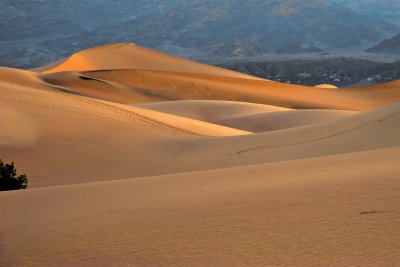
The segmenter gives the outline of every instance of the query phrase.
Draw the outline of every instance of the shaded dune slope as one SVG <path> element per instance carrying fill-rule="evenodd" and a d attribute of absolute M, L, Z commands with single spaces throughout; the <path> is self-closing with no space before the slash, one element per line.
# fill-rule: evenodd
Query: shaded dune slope
<path fill-rule="evenodd" d="M 150 103 L 138 104 L 134 106 L 176 115 L 213 123 L 252 132 L 263 132 L 291 128 L 340 118 L 345 116 L 357 114 L 358 113 L 353 111 L 333 110 L 294 110 L 271 106 L 239 102 L 222 101 L 189 100 L 185 101 L 171 101 Z"/>

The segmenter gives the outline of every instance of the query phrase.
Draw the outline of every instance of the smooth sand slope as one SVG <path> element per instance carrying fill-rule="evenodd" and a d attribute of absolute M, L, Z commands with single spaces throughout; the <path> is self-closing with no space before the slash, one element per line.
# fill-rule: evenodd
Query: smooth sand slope
<path fill-rule="evenodd" d="M 400 260 L 399 226 L 400 221 L 399 198 L 400 148 L 395 148 L 350 154 L 204 172 L 118 181 L 36 189 L 23 192 L 9 192 L 0 194 L 0 209 L 5 220 L 0 220 L 1 249 L 0 265 L 7 266 L 234 266 L 396 266 Z"/>
<path fill-rule="evenodd" d="M 234 128 L 252 132 L 263 132 L 290 128 L 297 127 L 340 118 L 358 113 L 353 111 L 333 110 L 295 110 L 272 106 L 239 102 L 222 101 L 190 100 L 185 101 L 174 101 L 158 102 L 139 104 L 135 106 L 170 114 L 199 120 Z"/>

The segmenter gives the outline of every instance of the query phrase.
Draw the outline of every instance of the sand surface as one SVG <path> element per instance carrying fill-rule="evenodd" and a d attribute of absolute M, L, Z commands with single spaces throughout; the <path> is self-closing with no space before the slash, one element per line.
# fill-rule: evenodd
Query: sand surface
<path fill-rule="evenodd" d="M 0 204 L 3 216 L 8 219 L 0 221 L 2 255 L 0 262 L 3 266 L 161 266 L 165 265 L 180 266 L 222 266 L 226 265 L 243 266 L 312 266 L 316 265 L 333 266 L 396 266 L 400 260 L 399 196 L 400 148 L 365 152 L 229 169 L 136 179 L 36 189 L 25 192 L 9 192 L 0 194 Z M 377 212 L 360 214 L 374 210 Z"/>
<path fill-rule="evenodd" d="M 398 81 L 370 87 L 339 89 L 304 87 L 277 83 L 173 57 L 131 44 L 115 44 L 83 51 L 51 65 L 32 71 L 0 68 L 0 159 L 6 162 L 15 161 L 19 173 L 27 173 L 29 180 L 29 190 L 0 192 L 0 266 L 338 266 L 397 266 L 400 261 L 400 194 L 400 85 Z"/>

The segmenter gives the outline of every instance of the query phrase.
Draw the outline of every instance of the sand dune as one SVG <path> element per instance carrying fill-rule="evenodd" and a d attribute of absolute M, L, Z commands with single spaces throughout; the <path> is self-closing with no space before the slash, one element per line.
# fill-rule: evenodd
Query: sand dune
<path fill-rule="evenodd" d="M 233 71 L 228 70 L 203 64 L 177 57 L 162 53 L 157 51 L 142 47 L 132 43 L 117 43 L 84 50 L 79 52 L 60 62 L 56 62 L 47 66 L 35 69 L 37 72 L 49 73 L 69 71 L 82 71 L 99 70 L 122 69 L 139 69 L 148 70 L 169 71 L 189 73 L 215 75 L 219 76 L 259 80 L 263 79 Z"/>
<path fill-rule="evenodd" d="M 0 262 L 2 266 L 154 266 L 166 265 L 173 266 L 226 266 L 311 266 L 315 265 L 334 266 L 395 266 L 400 260 L 398 236 L 400 235 L 398 198 L 400 165 L 397 160 L 400 156 L 400 148 L 395 148 L 358 153 L 195 173 L 37 189 L 20 192 L 9 192 L 0 194 L 0 207 L 5 220 L 0 220 L 2 256 Z"/>
<path fill-rule="evenodd" d="M 307 125 L 311 124 L 339 118 L 350 115 L 358 114 L 353 111 L 329 110 L 294 110 L 271 106 L 239 102 L 219 101 L 209 101 L 201 100 L 199 101 L 189 100 L 187 101 L 171 101 L 150 103 L 138 104 L 135 106 L 194 119 L 252 132 L 261 132 L 277 130 Z"/>
<path fill-rule="evenodd" d="M 83 51 L 35 72 L 0 67 L 0 158 L 6 162 L 15 161 L 18 171 L 29 176 L 29 190 L 0 193 L 0 207 L 4 220 L 0 220 L 0 266 L 205 266 L 264 266 L 268 265 L 297 266 L 394 266 L 400 261 L 399 210 L 400 102 L 400 81 L 360 88 L 336 89 L 305 87 L 277 83 L 177 58 L 130 44 L 116 44 Z"/>

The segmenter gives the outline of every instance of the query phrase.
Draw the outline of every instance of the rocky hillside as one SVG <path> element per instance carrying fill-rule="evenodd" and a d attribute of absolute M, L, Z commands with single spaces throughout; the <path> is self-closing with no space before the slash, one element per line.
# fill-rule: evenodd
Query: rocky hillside
<path fill-rule="evenodd" d="M 400 25 L 400 0 L 383 0 L 385 1 L 379 0 L 328 0 L 333 3 L 337 3 L 355 11 L 361 14 L 369 15 L 378 17 L 396 24 Z"/>
<path fill-rule="evenodd" d="M 393 54 L 400 55 L 400 34 L 398 35 L 388 39 L 383 40 L 383 41 L 367 50 L 369 52 L 374 53 L 378 53 Z"/>

